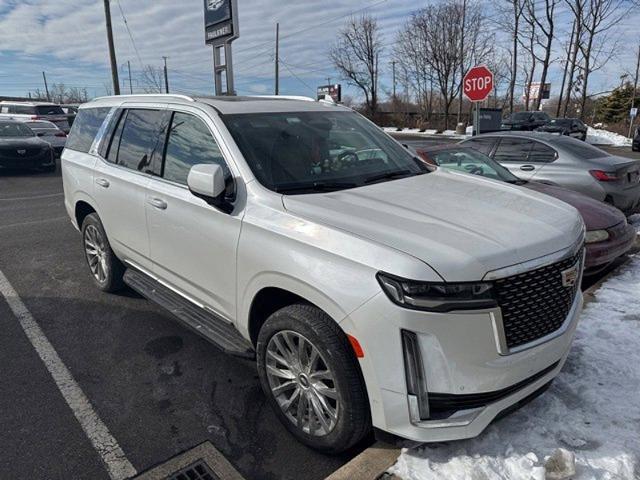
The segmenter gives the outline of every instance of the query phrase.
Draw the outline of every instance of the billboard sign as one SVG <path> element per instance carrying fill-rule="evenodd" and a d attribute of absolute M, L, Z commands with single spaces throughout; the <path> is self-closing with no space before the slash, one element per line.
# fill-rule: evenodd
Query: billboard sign
<path fill-rule="evenodd" d="M 337 103 L 341 102 L 341 84 L 334 84 L 330 85 L 319 86 L 317 89 L 317 99 L 319 100 L 324 99 L 327 95 L 331 97 Z"/>
<path fill-rule="evenodd" d="M 529 91 L 529 100 L 537 99 L 540 92 L 541 87 L 542 83 L 536 82 L 530 84 Z M 542 90 L 542 95 L 541 99 L 550 99 L 551 84 L 546 82 Z M 525 91 L 523 95 L 523 99 L 526 99 L 526 86 Z"/>
<path fill-rule="evenodd" d="M 219 45 L 238 37 L 237 4 L 237 0 L 204 0 L 205 44 Z"/>
<path fill-rule="evenodd" d="M 638 108 L 636 107 L 634 107 L 630 109 L 630 117 L 633 119 L 637 116 L 638 112 Z"/>

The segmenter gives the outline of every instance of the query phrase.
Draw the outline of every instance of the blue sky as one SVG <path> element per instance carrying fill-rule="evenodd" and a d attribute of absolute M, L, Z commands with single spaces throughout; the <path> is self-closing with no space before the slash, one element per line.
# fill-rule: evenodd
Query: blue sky
<path fill-rule="evenodd" d="M 315 95 L 315 86 L 339 79 L 326 56 L 337 31 L 350 14 L 365 11 L 378 18 L 385 43 L 392 44 L 397 31 L 411 12 L 427 4 L 414 0 L 310 0 L 238 0 L 241 36 L 233 46 L 237 89 L 240 94 L 273 93 L 273 56 L 275 23 L 280 22 L 281 94 Z M 90 95 L 104 95 L 110 82 L 103 5 L 101 0 L 0 0 L 0 95 L 26 95 L 27 91 L 43 87 L 41 71 L 46 70 L 49 84 L 62 83 L 69 86 L 86 87 Z M 126 61 L 131 61 L 135 91 L 142 66 L 149 64 L 161 67 L 163 54 L 168 56 L 171 90 L 213 94 L 211 49 L 203 43 L 203 0 L 112 0 L 112 19 L 121 81 L 126 79 Z M 633 13 L 612 33 L 622 42 L 618 54 L 605 69 L 594 77 L 594 89 L 605 90 L 618 84 L 620 74 L 634 69 L 635 46 L 640 39 L 638 32 L 638 15 Z M 386 69 L 381 82 L 383 89 L 390 90 L 391 84 L 389 64 L 392 58 L 392 47 L 387 47 L 381 63 Z M 558 37 L 563 38 L 571 27 L 565 6 L 561 4 Z M 552 66 L 551 79 L 557 86 L 562 64 L 558 61 Z M 133 36 L 133 43 L 125 28 L 123 12 Z M 484 2 L 490 14 L 494 2 Z M 507 41 L 498 34 L 497 42 Z"/>

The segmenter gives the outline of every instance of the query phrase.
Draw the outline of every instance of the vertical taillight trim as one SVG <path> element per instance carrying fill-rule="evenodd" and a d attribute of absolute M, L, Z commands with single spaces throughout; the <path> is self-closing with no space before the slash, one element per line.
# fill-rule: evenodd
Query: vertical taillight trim
<path fill-rule="evenodd" d="M 418 422 L 429 419 L 429 409 L 427 385 L 421 351 L 416 333 L 406 330 L 402 330 L 401 333 L 405 372 L 410 418 L 412 423 Z"/>

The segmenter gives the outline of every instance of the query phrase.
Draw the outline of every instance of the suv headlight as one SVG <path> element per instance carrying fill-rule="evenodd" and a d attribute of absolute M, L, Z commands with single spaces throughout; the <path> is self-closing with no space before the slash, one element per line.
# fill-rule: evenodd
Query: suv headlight
<path fill-rule="evenodd" d="M 592 231 L 587 231 L 585 238 L 585 243 L 588 244 L 604 241 L 609 239 L 609 232 L 605 230 L 594 230 Z"/>
<path fill-rule="evenodd" d="M 493 308 L 497 306 L 492 284 L 488 282 L 466 282 L 456 283 L 434 282 L 425 282 L 403 279 L 381 272 L 376 275 L 379 282 L 388 297 L 395 303 L 406 308 L 436 312 L 447 312 L 455 310 L 463 310 Z"/>

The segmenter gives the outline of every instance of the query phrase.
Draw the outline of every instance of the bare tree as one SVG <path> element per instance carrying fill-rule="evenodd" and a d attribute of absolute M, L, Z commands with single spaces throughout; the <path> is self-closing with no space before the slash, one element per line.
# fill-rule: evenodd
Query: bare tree
<path fill-rule="evenodd" d="M 162 93 L 164 90 L 164 73 L 162 68 L 150 65 L 146 65 L 142 71 L 141 80 L 141 87 L 145 93 Z"/>
<path fill-rule="evenodd" d="M 518 56 L 519 40 L 521 33 L 521 20 L 525 6 L 525 0 L 508 0 L 509 7 L 507 13 L 501 18 L 499 18 L 498 23 L 501 28 L 509 33 L 511 38 L 511 47 L 510 54 L 511 58 L 510 71 L 510 78 L 508 90 L 508 103 L 509 113 L 513 113 L 514 109 L 515 95 L 515 90 L 518 71 Z"/>
<path fill-rule="evenodd" d="M 472 64 L 484 61 L 492 50 L 491 37 L 487 35 L 482 27 L 484 18 L 479 4 L 467 2 L 463 5 L 453 0 L 446 0 L 445 2 L 432 4 L 423 9 L 413 13 L 410 19 L 400 31 L 396 45 L 396 55 L 413 88 L 417 92 L 418 103 L 431 109 L 435 100 L 439 102 L 445 118 L 445 129 L 449 127 L 449 113 L 453 102 L 460 92 L 462 80 L 462 72 L 468 69 Z M 460 49 L 462 33 L 462 20 L 465 16 L 465 31 L 464 52 Z M 433 87 L 439 92 L 438 99 L 433 99 Z"/>
<path fill-rule="evenodd" d="M 583 119 L 585 115 L 585 109 L 588 97 L 588 83 L 590 75 L 595 71 L 603 67 L 612 57 L 617 45 L 607 33 L 629 13 L 632 4 L 627 0 L 588 0 L 582 16 L 582 25 L 583 37 L 579 47 L 583 58 L 582 73 L 582 85 L 580 103 L 580 118 Z"/>
<path fill-rule="evenodd" d="M 526 0 L 528 15 L 536 25 L 538 33 L 536 39 L 543 52 L 541 60 L 542 70 L 540 82 L 540 86 L 537 97 L 535 100 L 534 109 L 539 110 L 548 73 L 551 58 L 555 27 L 554 15 L 556 6 L 560 0 L 543 0 L 542 8 L 543 12 L 538 12 L 534 0 Z"/>
<path fill-rule="evenodd" d="M 379 72 L 378 68 L 379 58 L 383 50 L 383 46 L 377 21 L 372 17 L 365 14 L 358 18 L 351 18 L 339 33 L 337 41 L 330 51 L 330 57 L 336 68 L 348 83 L 360 89 L 364 95 L 366 108 L 369 114 L 376 113 L 378 102 L 378 80 Z"/>
<path fill-rule="evenodd" d="M 568 112 L 568 108 L 575 85 L 574 81 L 576 69 L 579 61 L 578 57 L 580 50 L 580 44 L 582 40 L 583 24 L 583 18 L 585 6 L 588 0 L 565 0 L 565 2 L 571 10 L 574 17 L 575 27 L 573 44 L 571 47 L 569 58 L 569 70 L 567 82 L 567 93 L 564 101 L 563 112 L 563 116 L 566 116 Z"/>

